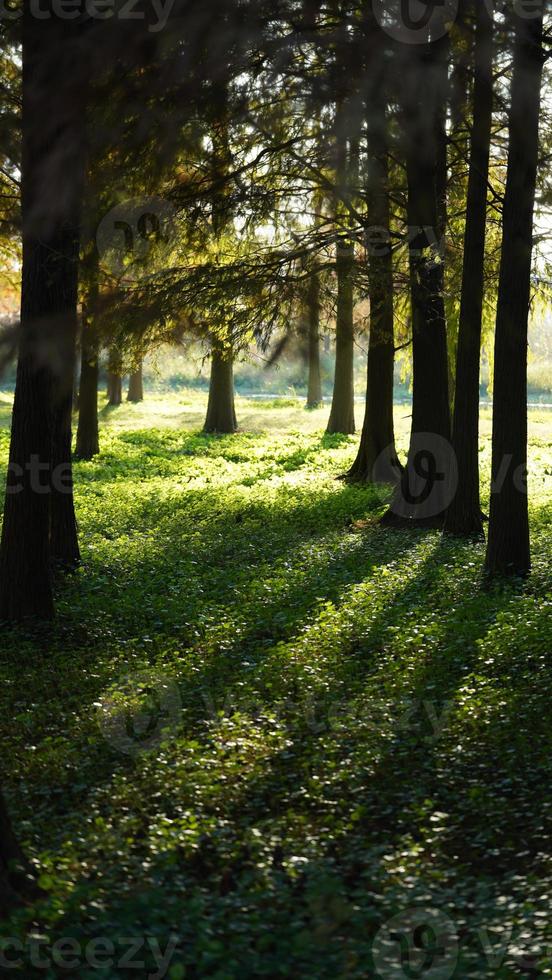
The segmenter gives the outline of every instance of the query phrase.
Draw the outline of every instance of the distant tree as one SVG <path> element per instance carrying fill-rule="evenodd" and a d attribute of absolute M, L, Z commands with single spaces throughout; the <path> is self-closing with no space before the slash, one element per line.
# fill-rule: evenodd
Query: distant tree
<path fill-rule="evenodd" d="M 237 422 L 234 401 L 233 358 L 231 349 L 225 352 L 224 348 L 215 342 L 211 355 L 211 370 L 208 405 L 204 428 L 205 433 L 231 434 L 237 431 Z"/>
<path fill-rule="evenodd" d="M 115 347 L 111 347 L 108 353 L 107 392 L 108 405 L 111 407 L 119 407 L 122 403 L 122 374 L 123 368 L 121 352 Z"/>
<path fill-rule="evenodd" d="M 78 422 L 76 442 L 76 458 L 83 460 L 89 460 L 99 453 L 98 396 L 99 364 L 99 340 L 97 332 L 97 313 L 99 297 L 98 254 L 94 243 L 90 243 L 81 264 L 82 292 L 81 364 L 79 393 Z"/>
<path fill-rule="evenodd" d="M 138 365 L 136 365 L 129 376 L 129 379 L 127 395 L 127 400 L 132 403 L 138 403 L 142 401 L 144 397 L 143 380 L 143 366 L 141 360 Z"/>
<path fill-rule="evenodd" d="M 320 281 L 318 272 L 314 270 L 309 277 L 308 282 L 305 313 L 307 330 L 307 363 L 308 367 L 307 390 L 307 409 L 315 409 L 323 403 L 321 378 L 320 357 Z"/>

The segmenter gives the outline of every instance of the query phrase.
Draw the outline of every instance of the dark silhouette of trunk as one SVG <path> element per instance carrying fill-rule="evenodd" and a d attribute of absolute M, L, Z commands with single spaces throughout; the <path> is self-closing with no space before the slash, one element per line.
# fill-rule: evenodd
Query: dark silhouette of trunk
<path fill-rule="evenodd" d="M 320 284 L 318 272 L 314 271 L 310 276 L 307 297 L 308 357 L 308 376 L 307 409 L 314 409 L 320 406 L 323 400 L 321 382 L 320 359 Z"/>
<path fill-rule="evenodd" d="M 204 433 L 232 434 L 238 430 L 234 398 L 233 360 L 231 351 L 226 351 L 214 343 L 211 358 L 211 369 L 209 395 L 207 413 L 204 428 Z"/>
<path fill-rule="evenodd" d="M 99 369 L 98 358 L 98 341 L 96 333 L 96 316 L 99 293 L 98 270 L 98 255 L 95 247 L 87 258 L 86 279 L 82 307 L 81 364 L 79 402 L 79 412 L 76 443 L 76 458 L 83 460 L 89 460 L 99 453 L 98 394 Z"/>
<path fill-rule="evenodd" d="M 544 58 L 543 49 L 543 2 L 538 16 L 513 15 L 516 27 L 509 127 L 510 140 L 507 177 L 503 211 L 503 234 L 496 325 L 494 365 L 492 483 L 486 570 L 490 575 L 527 574 L 531 566 L 526 476 L 527 462 L 527 335 L 531 280 L 534 206 L 538 159 L 540 99 Z"/>
<path fill-rule="evenodd" d="M 484 536 L 480 502 L 479 449 L 479 404 L 480 356 L 484 286 L 484 268 L 488 183 L 493 100 L 493 24 L 492 13 L 485 3 L 477 2 L 477 14 L 473 114 L 464 244 L 462 289 L 460 309 L 452 440 L 458 468 L 458 487 L 447 511 L 444 528 L 445 534 L 479 539 Z"/>
<path fill-rule="evenodd" d="M 30 616 L 48 619 L 54 615 L 50 566 L 50 535 L 59 531 L 59 511 L 67 517 L 67 529 L 72 506 L 70 459 L 70 423 L 73 366 L 77 318 L 76 312 L 80 213 L 84 167 L 84 144 L 81 123 L 83 116 L 83 90 L 75 64 L 82 70 L 81 57 L 75 56 L 73 44 L 80 28 L 58 17 L 38 21 L 26 4 L 23 17 L 22 205 L 23 253 L 20 343 L 12 422 L 10 452 L 0 556 L 0 619 L 17 621 Z M 60 506 L 56 482 L 62 468 L 66 483 L 65 500 Z"/>
<path fill-rule="evenodd" d="M 438 41 L 409 52 L 409 71 L 404 80 L 406 113 L 404 117 L 408 192 L 408 212 L 412 321 L 413 379 L 412 425 L 407 463 L 389 509 L 383 519 L 384 524 L 415 524 L 437 527 L 442 526 L 454 476 L 450 447 L 450 415 L 446 323 L 444 301 L 444 262 L 439 238 L 440 218 L 437 195 L 438 148 L 436 119 L 439 113 L 443 75 Z"/>
<path fill-rule="evenodd" d="M 75 348 L 75 354 L 73 366 L 73 375 L 72 392 L 73 390 L 72 407 L 73 411 L 77 412 L 79 408 L 80 384 L 80 365 L 82 349 L 82 322 L 78 322 L 77 327 L 77 334 Z"/>
<path fill-rule="evenodd" d="M 354 401 L 354 281 L 355 259 L 354 240 L 345 232 L 341 232 L 336 239 L 337 308 L 336 317 L 336 353 L 334 383 L 331 409 L 327 429 L 328 433 L 355 434 Z M 340 90 L 336 108 L 335 131 L 336 183 L 338 196 L 336 208 L 336 218 L 346 226 L 350 226 L 351 220 L 348 210 L 355 184 L 358 180 L 358 144 L 357 121 L 353 119 L 353 113 L 344 92 Z"/>
<path fill-rule="evenodd" d="M 127 396 L 127 401 L 134 403 L 138 403 L 144 400 L 143 381 L 143 374 L 142 363 L 140 363 L 136 370 L 130 374 Z"/>
<path fill-rule="evenodd" d="M 122 360 L 120 354 L 116 349 L 112 348 L 109 352 L 108 359 L 107 392 L 108 405 L 112 407 L 119 407 L 122 403 Z"/>
<path fill-rule="evenodd" d="M 450 129 L 443 131 L 446 144 L 452 148 L 452 156 L 457 163 L 470 160 L 470 148 L 472 135 L 474 71 L 476 58 L 475 47 L 477 32 L 474 28 L 477 10 L 482 6 L 477 0 L 460 0 L 455 23 L 455 45 L 451 46 L 449 62 L 450 66 L 449 96 L 450 112 Z M 456 389 L 458 339 L 460 325 L 456 302 L 449 307 L 450 314 L 447 318 L 449 373 L 449 386 L 451 414 L 454 408 Z M 454 300 L 461 290 L 461 286 L 451 282 L 450 286 Z M 446 228 L 445 223 L 445 253 L 449 254 L 447 249 Z M 491 5 L 493 0 L 487 0 Z"/>
<path fill-rule="evenodd" d="M 214 188 L 211 204 L 213 236 L 218 248 L 220 248 L 223 234 L 228 231 L 232 217 L 227 194 L 228 174 L 233 166 L 229 140 L 229 79 L 225 67 L 211 86 L 211 129 L 213 144 L 211 163 Z M 208 433 L 232 434 L 238 430 L 235 410 L 233 364 L 234 353 L 229 335 L 222 338 L 212 336 L 211 341 L 211 373 L 207 413 L 203 432 Z"/>
<path fill-rule="evenodd" d="M 60 354 L 58 378 L 53 394 L 52 415 L 52 470 L 50 504 L 50 558 L 55 565 L 64 569 L 74 568 L 80 560 L 77 527 L 74 505 L 72 463 L 71 458 L 72 436 L 72 415 L 74 372 L 74 362 L 76 354 L 75 337 L 73 332 L 65 338 L 64 352 Z M 77 297 L 77 277 L 74 279 L 74 301 L 76 309 Z"/>
<path fill-rule="evenodd" d="M 354 335 L 353 314 L 354 304 L 353 291 L 355 255 L 353 243 L 341 238 L 336 245 L 337 295 L 335 375 L 331 409 L 327 429 L 327 433 L 355 434 L 354 402 Z"/>
<path fill-rule="evenodd" d="M 396 483 L 401 469 L 395 449 L 393 411 L 394 367 L 394 338 L 393 263 L 390 233 L 390 211 L 388 189 L 388 168 L 387 123 L 382 91 L 380 87 L 372 93 L 368 109 L 368 140 L 369 162 L 368 217 L 372 231 L 368 245 L 370 315 L 370 331 L 367 370 L 366 407 L 358 455 L 347 475 L 349 479 L 361 482 Z"/>

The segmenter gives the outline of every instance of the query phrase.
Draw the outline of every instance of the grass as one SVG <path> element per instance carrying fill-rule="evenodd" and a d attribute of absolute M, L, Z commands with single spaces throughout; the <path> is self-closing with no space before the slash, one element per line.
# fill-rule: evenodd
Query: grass
<path fill-rule="evenodd" d="M 427 953 L 418 972 L 403 972 L 394 947 L 382 955 L 379 930 L 399 914 L 395 932 L 411 932 L 412 909 L 420 909 L 424 923 L 448 915 L 458 936 L 458 951 L 450 943 L 441 976 L 510 978 L 533 968 L 552 974 L 549 908 L 552 882 L 551 588 L 552 413 L 531 411 L 531 506 L 534 572 L 527 584 L 482 589 L 483 546 L 442 541 L 436 532 L 386 532 L 377 526 L 386 493 L 335 481 L 355 455 L 356 438 L 323 436 L 327 408 L 308 413 L 285 400 L 276 405 L 237 400 L 242 432 L 231 438 L 198 435 L 206 398 L 185 392 L 114 410 L 102 409 L 102 453 L 95 461 L 76 465 L 77 505 L 84 560 L 78 574 L 57 584 L 58 619 L 51 629 L 2 630 L 0 660 L 2 783 L 26 850 L 40 866 L 45 898 L 4 925 L 1 933 L 26 943 L 20 976 L 126 977 L 130 938 L 149 937 L 134 959 L 144 964 L 130 975 L 159 976 L 154 950 L 170 945 L 166 977 L 226 979 L 256 977 L 342 978 L 432 976 Z M 101 938 L 114 946 L 94 967 L 88 954 L 73 968 L 54 963 L 53 943 L 72 938 L 82 951 Z M 489 412 L 482 417 L 481 458 L 486 486 L 490 459 Z M 42 938 L 46 966 L 32 964 L 28 937 Z M 409 421 L 403 407 L 396 412 L 400 446 L 406 446 Z M 7 424 L 10 397 L 0 399 L 0 422 Z M 5 461 L 9 434 L 2 428 L 0 446 Z"/>

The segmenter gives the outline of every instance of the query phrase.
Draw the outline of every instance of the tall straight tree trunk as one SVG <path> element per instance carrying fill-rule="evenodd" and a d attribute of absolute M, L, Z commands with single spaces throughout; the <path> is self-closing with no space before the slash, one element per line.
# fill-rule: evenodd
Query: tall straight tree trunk
<path fill-rule="evenodd" d="M 444 300 L 444 265 L 439 232 L 441 225 L 437 193 L 438 154 L 437 125 L 443 77 L 438 41 L 409 54 L 410 73 L 405 79 L 407 111 L 405 115 L 410 274 L 411 280 L 413 375 L 412 425 L 407 463 L 389 509 L 383 519 L 384 524 L 415 524 L 437 527 L 442 526 L 449 497 L 451 480 L 450 421 L 446 322 Z"/>
<path fill-rule="evenodd" d="M 523 13 L 514 15 L 516 30 L 509 127 L 510 140 L 507 178 L 503 212 L 503 235 L 496 325 L 494 367 L 492 479 L 489 533 L 485 569 L 490 575 L 527 574 L 531 566 L 526 475 L 527 469 L 527 349 L 533 237 L 533 218 L 539 147 L 539 123 L 543 62 L 543 20 L 544 0 L 541 0 L 539 16 L 526 17 Z"/>
<path fill-rule="evenodd" d="M 331 409 L 327 429 L 327 433 L 355 434 L 354 402 L 354 328 L 353 321 L 354 299 L 353 289 L 355 256 L 353 243 L 339 238 L 336 247 L 337 298 L 336 335 L 336 353 L 334 383 Z"/>
<path fill-rule="evenodd" d="M 372 91 L 368 111 L 368 149 L 369 155 L 368 218 L 372 232 L 368 246 L 370 314 L 370 331 L 367 370 L 366 407 L 358 455 L 347 475 L 349 479 L 361 482 L 396 483 L 401 470 L 395 447 L 393 411 L 394 367 L 394 300 L 393 263 L 390 233 L 390 212 L 388 182 L 387 120 L 381 90 Z"/>
<path fill-rule="evenodd" d="M 334 384 L 330 415 L 327 427 L 327 433 L 355 434 L 354 401 L 354 283 L 355 255 L 354 240 L 345 231 L 337 235 L 336 242 L 337 307 L 336 318 L 336 352 Z M 355 183 L 358 179 L 358 121 L 353 122 L 351 107 L 341 90 L 336 108 L 335 132 L 336 154 L 336 181 L 338 196 L 336 207 L 336 218 L 348 227 L 351 223 L 347 208 L 351 200 Z"/>
<path fill-rule="evenodd" d="M 231 351 L 226 351 L 215 342 L 213 346 L 211 358 L 211 369 L 209 395 L 207 413 L 204 428 L 204 433 L 233 434 L 238 430 L 234 398 L 233 360 Z"/>
<path fill-rule="evenodd" d="M 76 458 L 83 460 L 89 460 L 99 453 L 98 394 L 99 369 L 98 356 L 98 341 L 96 333 L 96 317 L 99 294 L 98 267 L 98 254 L 96 248 L 93 248 L 87 263 L 87 274 L 82 305 L 81 366 L 79 394 L 79 412 L 76 443 Z"/>
<path fill-rule="evenodd" d="M 54 613 L 50 567 L 51 501 L 59 496 L 53 484 L 53 467 L 61 464 L 65 474 L 67 498 L 71 497 L 70 457 L 67 450 L 67 403 L 71 407 L 72 384 L 67 382 L 68 371 L 72 376 L 77 317 L 76 312 L 80 213 L 84 167 L 84 147 L 81 130 L 83 89 L 79 81 L 82 66 L 73 46 L 80 28 L 55 16 L 39 21 L 26 3 L 23 16 L 23 94 L 22 203 L 23 257 L 20 344 L 12 422 L 10 452 L 0 556 L 0 619 L 19 620 L 29 616 L 50 619 Z M 73 503 L 66 499 L 62 509 L 67 515 Z"/>
<path fill-rule="evenodd" d="M 142 361 L 139 365 L 130 375 L 127 395 L 127 399 L 129 402 L 136 403 L 142 402 L 144 398 L 143 383 L 143 372 Z"/>
<path fill-rule="evenodd" d="M 492 9 L 485 3 L 477 3 L 474 91 L 473 96 L 473 121 L 466 212 L 462 287 L 459 326 L 452 442 L 458 466 L 458 485 L 456 493 L 447 511 L 444 529 L 446 534 L 463 537 L 483 538 L 483 529 L 480 501 L 479 448 L 479 407 L 480 355 L 484 290 L 484 269 L 488 182 L 493 102 L 493 24 Z"/>
<path fill-rule="evenodd" d="M 319 275 L 316 270 L 310 276 L 307 294 L 308 357 L 308 375 L 307 408 L 314 409 L 320 406 L 323 400 L 321 382 L 320 359 L 320 284 Z"/>
<path fill-rule="evenodd" d="M 232 166 L 232 157 L 229 141 L 228 77 L 223 72 L 221 77 L 213 82 L 211 88 L 211 98 L 213 151 L 211 160 L 213 181 L 215 188 L 212 199 L 212 223 L 214 239 L 219 249 L 224 232 L 228 231 L 231 218 L 227 196 L 228 174 Z M 203 432 L 208 433 L 232 434 L 238 430 L 235 408 L 233 364 L 234 353 L 229 333 L 222 338 L 213 335 L 211 345 L 211 373 L 207 413 Z"/>

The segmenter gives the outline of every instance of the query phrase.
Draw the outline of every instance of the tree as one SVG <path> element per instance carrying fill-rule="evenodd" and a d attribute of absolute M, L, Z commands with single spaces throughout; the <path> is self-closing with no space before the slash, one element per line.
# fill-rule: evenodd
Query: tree
<path fill-rule="evenodd" d="M 336 327 L 336 355 L 333 393 L 327 433 L 355 434 L 354 401 L 354 292 L 355 250 L 354 237 L 345 230 L 336 236 L 336 262 L 337 294 Z M 354 133 L 354 116 L 342 93 L 339 93 L 335 122 L 337 202 L 338 217 L 344 213 L 340 203 L 348 204 L 358 172 L 358 142 Z M 348 215 L 344 215 L 345 224 L 349 224 Z"/>
<path fill-rule="evenodd" d="M 84 143 L 81 119 L 85 79 L 79 29 L 73 22 L 54 17 L 39 21 L 25 4 L 23 19 L 22 205 L 23 257 L 20 342 L 11 432 L 10 453 L 0 555 L 0 619 L 19 620 L 27 616 L 53 617 L 50 560 L 76 541 L 72 495 L 69 424 L 75 351 L 80 211 L 84 170 Z M 54 552 L 51 548 L 51 527 L 54 531 Z"/>
<path fill-rule="evenodd" d="M 111 347 L 108 354 L 107 393 L 108 405 L 111 407 L 119 407 L 122 403 L 122 357 L 120 351 L 115 347 Z"/>
<path fill-rule="evenodd" d="M 473 96 L 473 111 L 463 259 L 462 290 L 459 323 L 452 444 L 458 467 L 458 487 L 446 515 L 444 530 L 449 535 L 479 538 L 483 537 L 483 528 L 480 501 L 479 449 L 479 402 L 480 356 L 485 273 L 485 249 L 489 164 L 493 103 L 493 11 L 486 3 L 476 3 L 475 73 Z"/>
<path fill-rule="evenodd" d="M 527 488 L 527 337 L 531 282 L 533 235 L 533 219 L 539 152 L 539 122 L 543 65 L 543 19 L 545 0 L 536 0 L 534 16 L 528 18 L 524 12 L 514 14 L 515 36 L 509 122 L 509 143 L 508 168 L 503 210 L 503 235 L 495 338 L 493 416 L 492 480 L 489 532 L 485 568 L 489 575 L 527 575 L 531 566 Z"/>
<path fill-rule="evenodd" d="M 141 360 L 140 362 L 130 374 L 127 395 L 127 400 L 132 403 L 138 403 L 142 401 L 144 397 L 143 382 L 143 368 Z"/>
<path fill-rule="evenodd" d="M 230 434 L 237 431 L 237 420 L 235 411 L 234 400 L 233 359 L 231 350 L 227 351 L 219 345 L 214 345 L 211 357 L 211 372 L 207 413 L 203 432 L 215 434 Z"/>
<path fill-rule="evenodd" d="M 89 460 L 99 453 L 98 392 L 99 365 L 98 360 L 97 312 L 99 295 L 99 283 L 98 276 L 99 270 L 98 255 L 95 244 L 90 244 L 81 264 L 81 274 L 84 268 L 83 283 L 81 347 L 81 365 L 79 395 L 79 411 L 75 454 L 78 459 Z"/>
<path fill-rule="evenodd" d="M 307 391 L 307 409 L 314 409 L 320 406 L 323 401 L 321 381 L 320 358 L 320 281 L 318 272 L 315 270 L 309 275 L 306 302 L 307 336 L 308 382 Z"/>
<path fill-rule="evenodd" d="M 367 115 L 368 157 L 368 239 L 367 243 L 369 270 L 370 328 L 367 370 L 366 407 L 359 449 L 355 460 L 347 475 L 348 479 L 361 482 L 395 483 L 400 473 L 400 466 L 395 447 L 393 411 L 394 376 L 394 282 L 392 246 L 390 227 L 388 123 L 386 112 L 385 76 L 381 69 L 383 60 L 380 56 L 377 60 L 381 70 L 375 72 L 368 92 Z M 372 24 L 371 37 L 379 37 Z M 377 53 L 371 52 L 375 63 Z"/>
<path fill-rule="evenodd" d="M 406 58 L 404 85 L 404 109 L 403 120 L 408 191 L 408 231 L 412 316 L 413 391 L 411 436 L 406 466 L 390 507 L 383 519 L 384 524 L 418 523 L 427 526 L 442 526 L 449 495 L 451 458 L 447 451 L 450 441 L 450 412 L 448 378 L 447 337 L 444 298 L 444 258 L 439 233 L 442 220 L 438 197 L 438 189 L 441 105 L 446 82 L 441 49 L 443 41 L 428 39 L 427 45 L 411 46 Z"/>
<path fill-rule="evenodd" d="M 354 323 L 353 319 L 354 301 L 354 244 L 346 238 L 339 238 L 336 245 L 337 306 L 336 321 L 336 353 L 334 382 L 331 409 L 326 432 L 331 433 L 355 434 L 354 402 Z"/>
<path fill-rule="evenodd" d="M 232 158 L 229 135 L 230 94 L 228 77 L 222 77 L 213 83 L 211 89 L 211 132 L 213 148 L 211 161 L 212 175 L 212 231 L 216 251 L 222 250 L 225 232 L 229 233 L 232 218 L 228 200 L 228 180 L 232 167 Z M 203 432 L 232 434 L 238 430 L 235 408 L 233 365 L 234 354 L 232 342 L 227 329 L 221 324 L 212 332 L 211 351 L 211 372 L 207 413 Z"/>

